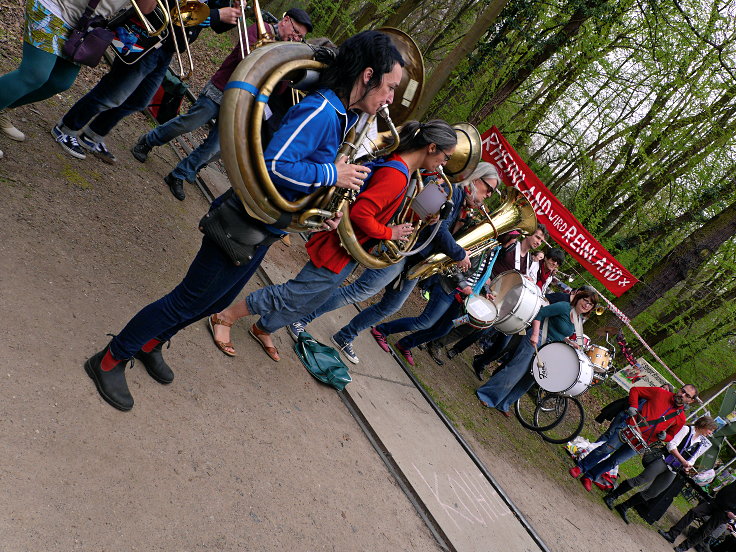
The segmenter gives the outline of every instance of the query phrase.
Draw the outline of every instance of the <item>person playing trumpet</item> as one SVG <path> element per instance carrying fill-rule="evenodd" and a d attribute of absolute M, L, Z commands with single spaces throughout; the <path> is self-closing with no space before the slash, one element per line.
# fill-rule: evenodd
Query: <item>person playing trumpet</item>
<path fill-rule="evenodd" d="M 282 194 L 293 200 L 325 185 L 357 190 L 368 172 L 365 167 L 347 163 L 344 156 L 335 162 L 340 145 L 359 118 L 358 111 L 374 115 L 381 106 L 391 102 L 403 75 L 403 59 L 388 35 L 375 31 L 365 31 L 348 39 L 341 45 L 333 62 L 320 73 L 320 87 L 290 109 L 263 154 L 271 177 Z M 222 310 L 233 302 L 260 264 L 268 249 L 285 232 L 249 216 L 231 189 L 213 202 L 210 214 L 227 207 L 238 213 L 238 233 L 250 233 L 265 236 L 254 247 L 248 261 L 236 264 L 219 244 L 205 234 L 198 252 L 181 283 L 168 294 L 140 310 L 111 341 L 107 346 L 87 360 L 84 367 L 103 399 L 119 410 L 131 410 L 134 402 L 126 381 L 125 366 L 134 357 L 140 360 L 153 378 L 163 384 L 171 383 L 175 375 L 162 356 L 162 346 L 179 331 L 194 322 Z M 326 221 L 325 228 L 335 229 L 339 218 Z"/>
<path fill-rule="evenodd" d="M 391 219 L 402 204 L 408 187 L 411 174 L 420 168 L 434 170 L 443 165 L 456 148 L 457 136 L 451 126 L 441 119 L 427 122 L 409 121 L 400 128 L 399 145 L 384 163 L 377 163 L 368 183 L 350 208 L 350 217 L 359 243 L 364 244 L 374 240 L 404 240 L 412 234 L 413 228 L 411 223 L 390 224 Z M 262 346 L 264 350 L 273 360 L 278 361 L 280 357 L 269 335 L 282 327 L 299 320 L 313 311 L 315 305 L 322 305 L 354 269 L 357 264 L 342 246 L 336 231 L 313 235 L 307 243 L 307 250 L 311 259 L 296 277 L 283 284 L 270 286 L 257 290 L 218 314 L 212 316 L 212 322 L 229 328 L 235 321 L 250 314 L 257 314 L 262 317 L 252 326 L 250 333 Z M 215 343 L 222 349 L 218 338 Z"/>
<path fill-rule="evenodd" d="M 180 161 L 176 166 L 164 179 L 174 197 L 179 200 L 185 200 L 184 180 L 193 182 L 200 169 L 219 153 L 220 149 L 218 126 L 218 118 L 225 87 L 235 69 L 243 58 L 242 54 L 244 46 L 239 42 L 204 87 L 199 96 L 186 114 L 181 114 L 141 136 L 131 150 L 133 157 L 141 163 L 145 162 L 151 150 L 155 147 L 163 145 L 185 133 L 193 131 L 214 119 L 215 123 L 209 130 L 206 139 Z M 290 8 L 277 24 L 270 26 L 276 41 L 303 41 L 307 33 L 312 31 L 311 19 L 305 11 L 297 8 Z M 258 36 L 257 23 L 248 27 L 246 39 L 251 49 L 255 46 Z"/>
<path fill-rule="evenodd" d="M 180 52 L 189 44 L 194 42 L 204 27 L 197 25 L 171 31 L 160 47 L 152 49 L 132 64 L 127 64 L 116 58 L 109 70 L 92 89 L 75 103 L 51 130 L 51 134 L 65 152 L 78 159 L 85 159 L 87 151 L 107 164 L 116 164 L 116 158 L 103 141 L 110 131 L 124 118 L 147 107 L 163 80 L 177 45 Z M 209 25 L 216 33 L 223 33 L 234 27 L 241 13 L 239 8 L 230 6 L 216 7 L 221 0 L 210 0 L 212 5 L 209 10 Z M 174 0 L 167 0 L 168 4 L 173 7 L 179 4 Z"/>

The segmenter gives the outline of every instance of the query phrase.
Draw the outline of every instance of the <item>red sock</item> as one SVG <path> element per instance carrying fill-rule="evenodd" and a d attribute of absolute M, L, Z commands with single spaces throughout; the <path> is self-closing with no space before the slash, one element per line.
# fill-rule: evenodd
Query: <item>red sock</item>
<path fill-rule="evenodd" d="M 114 358 L 111 353 L 109 347 L 101 362 L 101 370 L 107 372 L 112 370 L 121 362 Z"/>
<path fill-rule="evenodd" d="M 161 343 L 162 342 L 158 340 L 154 338 L 153 338 L 143 346 L 141 350 L 146 353 L 150 353 L 155 347 Z"/>

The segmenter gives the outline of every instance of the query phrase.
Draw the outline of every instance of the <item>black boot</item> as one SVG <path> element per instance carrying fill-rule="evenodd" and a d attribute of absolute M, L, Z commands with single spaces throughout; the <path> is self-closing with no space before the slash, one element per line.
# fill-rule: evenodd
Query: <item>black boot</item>
<path fill-rule="evenodd" d="M 614 489 L 604 496 L 603 500 L 607 507 L 612 510 L 614 503 L 616 499 L 624 494 L 632 488 L 628 480 L 625 480 Z"/>
<path fill-rule="evenodd" d="M 175 198 L 182 201 L 186 198 L 183 185 L 183 180 L 179 178 L 174 177 L 171 172 L 163 178 L 165 182 L 169 187 L 171 192 Z"/>
<path fill-rule="evenodd" d="M 162 384 L 170 384 L 174 379 L 174 373 L 163 358 L 162 353 L 163 342 L 159 342 L 151 351 L 147 353 L 141 350 L 136 353 L 134 357 L 142 362 L 148 373 L 153 379 Z"/>
<path fill-rule="evenodd" d="M 444 361 L 440 357 L 440 351 L 438 347 L 434 346 L 432 342 L 427 344 L 427 351 L 430 356 L 435 362 L 439 366 L 444 366 Z"/>
<path fill-rule="evenodd" d="M 615 510 L 620 514 L 625 523 L 629 524 L 630 522 L 627 515 L 627 510 L 645 502 L 645 500 L 638 492 L 628 499 L 620 504 L 615 506 Z"/>
<path fill-rule="evenodd" d="M 132 154 L 135 159 L 142 163 L 146 161 L 148 155 L 153 148 L 147 144 L 145 138 L 146 135 L 142 135 L 138 140 L 136 144 L 130 149 Z"/>
<path fill-rule="evenodd" d="M 109 357 L 116 363 L 111 370 L 106 371 L 101 368 L 103 359 L 108 353 L 109 349 L 109 345 L 86 361 L 84 365 L 85 370 L 89 376 L 94 382 L 98 391 L 104 400 L 117 409 L 124 411 L 128 411 L 133 408 L 134 401 L 132 396 L 129 391 L 125 377 L 125 369 L 126 365 L 130 359 L 116 361 L 113 357 Z"/>
<path fill-rule="evenodd" d="M 458 355 L 459 353 L 454 347 L 450 347 L 447 351 L 446 353 L 448 358 L 451 359 Z"/>
<path fill-rule="evenodd" d="M 621 517 L 626 524 L 629 524 L 630 522 L 627 515 L 628 505 L 627 507 L 625 502 L 614 507 Z"/>
<path fill-rule="evenodd" d="M 687 552 L 691 547 L 687 539 L 681 543 L 677 546 L 672 549 L 676 552 Z"/>
<path fill-rule="evenodd" d="M 671 531 L 673 530 L 665 531 L 660 529 L 658 532 L 662 537 L 670 543 L 674 543 L 674 542 L 678 536 Z"/>
<path fill-rule="evenodd" d="M 483 363 L 480 355 L 476 355 L 473 359 L 472 366 L 477 379 L 480 381 L 483 381 L 483 373 L 485 369 L 485 365 Z"/>

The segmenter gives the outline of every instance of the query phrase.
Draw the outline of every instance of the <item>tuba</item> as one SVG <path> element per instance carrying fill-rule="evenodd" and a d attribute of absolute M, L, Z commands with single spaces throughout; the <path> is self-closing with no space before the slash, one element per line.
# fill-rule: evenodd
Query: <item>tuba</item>
<path fill-rule="evenodd" d="M 476 256 L 487 249 L 500 245 L 497 236 L 516 229 L 525 235 L 533 234 L 537 227 L 537 220 L 532 206 L 523 194 L 516 188 L 506 188 L 504 192 L 504 200 L 501 206 L 490 216 L 483 206 L 483 212 L 487 220 L 479 224 L 457 239 L 457 243 L 467 251 L 470 257 Z M 409 279 L 424 279 L 435 274 L 449 272 L 457 262 L 442 253 L 436 253 L 410 269 L 407 275 Z"/>
<path fill-rule="evenodd" d="M 305 232 L 321 227 L 325 218 L 331 218 L 335 213 L 326 209 L 331 202 L 333 187 L 324 188 L 294 201 L 289 201 L 279 193 L 268 174 L 263 155 L 264 146 L 260 138 L 265 106 L 276 85 L 284 80 L 297 83 L 310 73 L 321 70 L 325 65 L 314 59 L 315 51 L 306 43 L 276 42 L 257 47 L 237 67 L 225 92 L 221 106 L 219 120 L 222 156 L 230 182 L 249 215 L 268 224 L 274 224 L 291 232 Z M 416 45 L 408 35 L 396 29 L 380 29 L 390 36 L 405 60 L 403 76 L 395 95 L 394 106 L 389 107 L 392 117 L 399 123 L 407 119 L 420 100 L 424 73 L 422 57 Z M 256 15 L 261 13 L 256 0 L 253 4 Z M 354 140 L 355 133 L 351 132 L 347 141 Z M 350 144 L 351 148 L 357 150 L 360 144 Z"/>

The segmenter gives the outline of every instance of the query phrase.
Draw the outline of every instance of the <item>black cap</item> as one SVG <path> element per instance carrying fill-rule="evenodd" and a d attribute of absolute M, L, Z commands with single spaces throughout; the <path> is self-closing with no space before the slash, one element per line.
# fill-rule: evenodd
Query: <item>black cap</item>
<path fill-rule="evenodd" d="M 290 8 L 283 16 L 288 16 L 295 21 L 305 26 L 307 30 L 307 32 L 311 32 L 313 29 L 312 23 L 310 18 L 306 11 L 298 8 Z"/>

